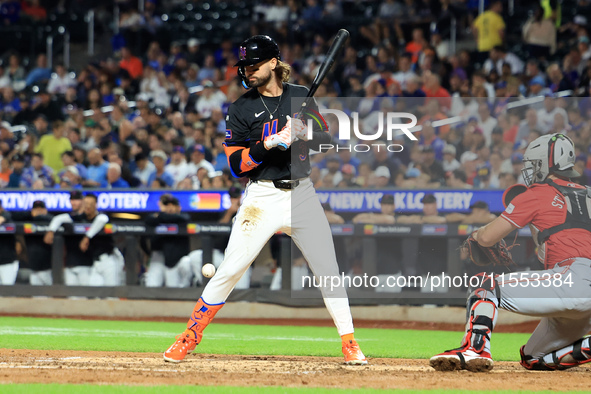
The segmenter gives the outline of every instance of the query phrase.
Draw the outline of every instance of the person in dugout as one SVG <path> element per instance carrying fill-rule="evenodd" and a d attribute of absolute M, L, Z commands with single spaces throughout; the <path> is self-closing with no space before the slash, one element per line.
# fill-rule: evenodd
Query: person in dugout
<path fill-rule="evenodd" d="M 0 285 L 14 285 L 19 269 L 19 263 L 16 252 L 16 241 L 14 233 L 5 232 L 3 228 L 0 232 Z M 4 227 L 5 223 L 12 223 L 12 215 L 3 208 L 2 201 L 0 199 L 0 228 Z"/>
<path fill-rule="evenodd" d="M 175 234 L 173 235 L 165 235 L 159 236 L 157 241 L 160 246 L 164 258 L 163 261 L 153 259 L 146 273 L 146 281 L 145 283 L 147 287 L 159 287 L 164 284 L 167 287 L 189 287 L 193 276 L 189 255 L 190 250 L 189 243 L 189 236 Z M 164 194 L 160 201 L 160 212 L 147 217 L 145 220 L 146 225 L 154 227 L 163 224 L 174 224 L 186 226 L 189 221 L 189 216 L 181 212 L 181 207 L 178 199 L 169 194 Z"/>
<path fill-rule="evenodd" d="M 43 242 L 44 234 L 35 230 L 33 226 L 37 223 L 49 224 L 53 216 L 49 215 L 44 201 L 38 200 L 33 202 L 31 210 L 22 212 L 13 212 L 12 217 L 14 221 L 21 222 L 34 222 L 32 223 L 25 223 L 24 227 L 26 250 L 29 267 L 32 271 L 29 278 L 30 285 L 53 285 L 51 265 L 51 246 Z"/>
<path fill-rule="evenodd" d="M 66 254 L 65 257 L 64 282 L 67 286 L 88 286 L 89 284 L 91 269 L 93 262 L 91 251 L 87 250 L 83 252 L 80 248 L 80 243 L 85 235 L 78 234 L 64 234 L 64 241 Z M 70 195 L 71 212 L 63 214 L 69 216 L 73 222 L 79 222 L 84 221 L 82 215 L 84 211 L 83 194 L 79 191 L 72 191 Z M 49 230 L 45 235 L 44 242 L 49 245 L 53 244 L 55 231 L 59 228 L 62 219 L 59 214 L 53 218 L 49 225 Z"/>

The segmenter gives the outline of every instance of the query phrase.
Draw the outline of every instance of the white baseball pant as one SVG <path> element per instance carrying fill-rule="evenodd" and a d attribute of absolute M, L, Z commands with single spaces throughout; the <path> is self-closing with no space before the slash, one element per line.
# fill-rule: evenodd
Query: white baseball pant
<path fill-rule="evenodd" d="M 90 284 L 91 266 L 76 266 L 74 267 L 66 267 L 64 270 L 64 281 L 65 285 L 70 286 L 89 286 Z"/>
<path fill-rule="evenodd" d="M 19 261 L 15 260 L 14 262 L 6 264 L 0 264 L 0 285 L 14 285 L 15 283 L 19 268 Z"/>
<path fill-rule="evenodd" d="M 108 254 L 106 253 L 101 254 L 94 262 L 92 266 L 89 281 L 89 286 L 105 286 L 110 287 L 123 285 L 124 279 L 124 258 L 120 251 L 115 247 L 112 252 Z"/>
<path fill-rule="evenodd" d="M 190 253 L 189 256 L 191 263 L 195 280 L 198 283 L 202 283 L 203 279 L 202 273 L 203 259 L 203 250 L 195 250 Z M 236 284 L 235 287 L 237 289 L 246 289 L 250 288 L 250 282 L 253 268 L 249 267 L 244 274 Z M 217 270 L 223 261 L 224 257 L 224 253 L 217 249 L 213 249 L 212 254 L 212 259 L 211 263 L 216 267 Z"/>
<path fill-rule="evenodd" d="M 151 260 L 150 265 L 146 274 L 145 287 L 162 287 L 163 285 L 167 287 L 182 288 L 190 287 L 193 274 L 189 257 L 185 256 L 180 259 L 174 267 L 166 267 L 163 260 L 161 262 L 156 255 L 156 259 Z M 152 252 L 156 254 L 161 252 Z"/>
<path fill-rule="evenodd" d="M 271 181 L 250 182 L 247 186 L 244 199 L 235 219 L 223 262 L 212 279 L 207 284 L 202 295 L 203 300 L 210 304 L 218 304 L 224 302 L 236 284 L 252 263 L 273 234 L 280 231 L 290 235 L 308 263 L 314 275 L 322 277 L 339 275 L 331 230 L 312 183 L 308 178 L 300 180 L 300 185 L 292 190 L 277 189 Z M 321 288 L 325 304 L 336 326 L 340 336 L 354 332 L 346 291 L 342 286 L 335 289 Z"/>
<path fill-rule="evenodd" d="M 542 317 L 541 321 L 529 339 L 524 349 L 525 354 L 538 358 L 571 344 L 591 331 L 591 260 L 583 258 L 576 258 L 572 264 L 541 271 L 531 271 L 511 273 L 517 280 L 511 280 L 509 275 L 504 275 L 504 282 L 497 276 L 497 284 L 500 288 L 500 308 L 513 312 L 525 315 Z M 554 278 L 549 282 L 535 280 L 539 278 L 549 276 Z"/>
<path fill-rule="evenodd" d="M 52 270 L 50 269 L 48 270 L 36 271 L 32 271 L 29 278 L 30 285 L 51 285 L 53 284 L 52 275 Z"/>

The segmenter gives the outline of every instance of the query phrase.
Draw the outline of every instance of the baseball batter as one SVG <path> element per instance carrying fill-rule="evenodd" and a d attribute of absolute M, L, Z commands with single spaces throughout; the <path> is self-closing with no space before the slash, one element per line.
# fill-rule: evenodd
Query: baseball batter
<path fill-rule="evenodd" d="M 329 134 L 314 130 L 311 141 L 307 141 L 307 129 L 300 120 L 291 120 L 293 100 L 303 102 L 308 90 L 304 87 L 287 83 L 291 68 L 280 60 L 279 46 L 269 37 L 258 35 L 247 39 L 240 46 L 239 74 L 250 90 L 233 103 L 228 110 L 225 150 L 232 171 L 236 177 L 246 176 L 250 179 L 242 205 L 237 213 L 223 261 L 213 278 L 209 281 L 196 305 L 185 330 L 164 354 L 165 361 L 179 362 L 201 342 L 203 331 L 223 305 L 235 285 L 273 234 L 281 230 L 291 236 L 317 276 L 339 275 L 330 228 L 308 175 L 310 168 L 307 152 L 316 145 L 330 142 Z M 368 364 L 353 335 L 353 325 L 346 293 L 343 288 L 322 289 L 324 301 L 342 339 L 342 347 L 346 364 Z M 291 160 L 291 151 L 295 149 L 298 160 Z M 280 145 L 289 149 L 280 150 Z"/>
<path fill-rule="evenodd" d="M 476 238 L 480 246 L 491 247 L 514 230 L 530 225 L 534 242 L 538 245 L 538 256 L 545 269 L 540 271 L 518 272 L 491 277 L 485 273 L 480 286 L 473 288 L 467 303 L 467 321 L 465 333 L 460 347 L 432 357 L 430 363 L 433 368 L 440 370 L 468 369 L 474 371 L 487 371 L 493 368 L 490 346 L 491 335 L 496 322 L 498 308 L 521 314 L 542 317 L 540 323 L 526 344 L 521 347 L 521 366 L 534 370 L 557 370 L 569 368 L 591 361 L 590 337 L 585 336 L 591 329 L 591 190 L 569 180 L 580 175 L 573 169 L 575 158 L 574 146 L 571 140 L 563 134 L 553 134 L 540 137 L 530 143 L 524 155 L 524 166 L 522 173 L 528 188 L 512 200 L 502 215 L 477 231 Z"/>

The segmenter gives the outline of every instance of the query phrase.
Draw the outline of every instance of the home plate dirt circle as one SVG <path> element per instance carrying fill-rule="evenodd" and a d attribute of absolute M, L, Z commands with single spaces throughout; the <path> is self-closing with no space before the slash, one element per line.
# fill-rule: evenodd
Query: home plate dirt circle
<path fill-rule="evenodd" d="M 472 373 L 467 371 L 437 372 L 430 367 L 427 360 L 371 358 L 369 366 L 345 366 L 340 358 L 280 356 L 254 356 L 191 354 L 184 362 L 177 364 L 163 362 L 161 354 L 149 353 L 102 352 L 51 350 L 24 350 L 0 349 L 0 383 L 69 383 L 151 385 L 209 385 L 359 388 L 379 388 L 489 390 L 589 390 L 588 378 L 591 368 L 584 366 L 565 371 L 541 372 L 527 371 L 514 362 L 497 362 L 491 373 Z"/>

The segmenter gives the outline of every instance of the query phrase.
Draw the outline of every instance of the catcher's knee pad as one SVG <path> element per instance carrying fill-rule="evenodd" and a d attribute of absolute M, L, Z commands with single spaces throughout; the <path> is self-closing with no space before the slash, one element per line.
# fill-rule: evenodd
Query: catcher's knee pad
<path fill-rule="evenodd" d="M 574 367 L 591 361 L 591 337 L 587 336 L 576 341 L 572 344 L 547 354 L 537 359 L 524 353 L 524 345 L 520 350 L 521 359 L 520 364 L 527 369 L 534 370 L 562 370 Z"/>

